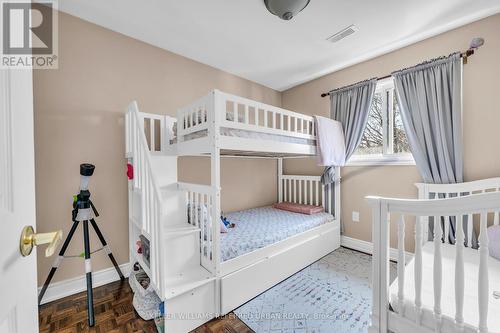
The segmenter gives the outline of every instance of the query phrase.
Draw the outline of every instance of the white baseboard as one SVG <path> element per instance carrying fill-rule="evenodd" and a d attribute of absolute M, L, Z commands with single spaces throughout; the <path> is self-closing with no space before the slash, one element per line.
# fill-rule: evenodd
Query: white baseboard
<path fill-rule="evenodd" d="M 77 277 L 53 283 L 49 285 L 43 298 L 41 304 L 43 304 L 68 296 L 81 292 L 86 290 L 86 276 L 82 275 Z M 99 271 L 93 272 L 92 277 L 94 288 L 119 280 L 119 276 L 113 266 Z M 124 263 L 119 266 L 124 276 L 128 277 L 130 273 L 130 263 Z M 38 294 L 42 288 L 38 287 Z"/>
<path fill-rule="evenodd" d="M 341 236 L 341 246 L 343 246 L 355 250 L 369 254 L 373 254 L 373 243 L 353 238 L 345 236 Z M 394 248 L 389 248 L 389 254 L 390 260 L 397 262 L 398 258 L 398 250 Z M 407 262 L 413 258 L 413 253 L 405 252 L 405 261 Z"/>
<path fill-rule="evenodd" d="M 68 296 L 81 292 L 86 290 L 86 279 L 85 275 L 53 283 L 50 284 L 41 303 L 43 304 Z M 98 287 L 118 280 L 119 277 L 113 266 L 93 273 L 93 288 Z M 341 246 L 369 254 L 373 254 L 373 243 L 345 236 L 341 236 Z M 128 277 L 130 273 L 130 263 L 125 263 L 119 266 L 125 277 Z M 391 248 L 390 251 L 390 259 L 397 262 L 397 249 Z M 409 261 L 413 257 L 413 253 L 406 252 L 406 261 Z M 41 288 L 40 286 L 37 291 L 40 292 Z"/>

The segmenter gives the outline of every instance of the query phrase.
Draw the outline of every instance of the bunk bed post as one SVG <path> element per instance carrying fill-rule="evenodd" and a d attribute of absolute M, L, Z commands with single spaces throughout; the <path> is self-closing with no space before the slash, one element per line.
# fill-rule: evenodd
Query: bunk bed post
<path fill-rule="evenodd" d="M 278 202 L 280 202 L 280 204 L 283 200 L 283 158 L 278 158 L 277 161 L 277 165 L 278 171 L 277 169 L 278 181 Z"/>
<path fill-rule="evenodd" d="M 341 171 L 340 167 L 336 167 L 335 175 L 336 175 L 333 192 L 334 200 L 334 211 L 333 213 L 334 219 L 340 221 L 341 217 L 341 191 L 340 187 L 341 179 Z"/>
<path fill-rule="evenodd" d="M 212 246 L 213 273 L 216 277 L 220 276 L 221 257 L 220 256 L 220 229 L 219 220 L 221 215 L 220 180 L 220 148 L 219 139 L 220 133 L 218 132 L 220 121 L 220 112 L 216 112 L 219 110 L 223 110 L 225 106 L 221 105 L 222 101 L 220 97 L 220 93 L 216 90 L 212 90 L 212 96 L 208 112 L 209 116 L 212 115 L 209 126 L 209 135 L 212 141 L 211 145 L 212 149 L 211 154 L 211 186 L 215 189 L 215 193 L 213 205 L 212 228 L 213 241 Z M 215 308 L 217 313 L 220 314 L 221 310 L 221 300 L 219 296 L 221 288 L 220 280 L 217 280 L 215 284 Z"/>

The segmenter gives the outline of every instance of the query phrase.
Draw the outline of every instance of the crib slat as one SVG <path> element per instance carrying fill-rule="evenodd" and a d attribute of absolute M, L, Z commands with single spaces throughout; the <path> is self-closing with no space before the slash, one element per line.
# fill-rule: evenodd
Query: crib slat
<path fill-rule="evenodd" d="M 464 305 L 464 259 L 463 255 L 464 251 L 464 243 L 463 220 L 463 216 L 456 216 L 456 241 L 455 248 L 456 252 L 455 263 L 455 299 L 456 305 L 455 324 L 458 331 L 462 332 L 464 328 L 464 319 L 463 315 Z"/>
<path fill-rule="evenodd" d="M 444 232 L 443 239 L 445 244 L 448 243 L 449 239 L 448 237 L 449 235 L 449 218 L 448 216 L 444 216 L 443 219 L 443 226 Z M 448 198 L 450 194 L 446 193 L 444 194 L 444 198 Z"/>
<path fill-rule="evenodd" d="M 441 220 L 439 216 L 435 216 L 434 219 L 434 262 L 433 268 L 434 302 L 434 306 L 435 328 L 436 332 L 439 332 L 441 327 L 441 315 L 442 311 L 441 309 L 442 287 L 442 258 L 441 243 L 442 235 Z"/>
<path fill-rule="evenodd" d="M 468 247 L 472 247 L 473 228 L 473 216 L 472 214 L 468 214 L 467 217 L 467 245 Z"/>
<path fill-rule="evenodd" d="M 399 316 L 404 317 L 405 310 L 404 307 L 404 294 L 405 272 L 405 227 L 405 221 L 404 216 L 402 214 L 398 224 L 398 261 L 397 265 L 398 285 L 398 298 Z"/>
<path fill-rule="evenodd" d="M 479 332 L 484 333 L 488 332 L 487 321 L 488 310 L 489 282 L 488 271 L 489 241 L 487 231 L 487 213 L 481 213 L 480 222 L 479 249 L 480 260 L 479 265 L 478 295 L 479 315 Z"/>
<path fill-rule="evenodd" d="M 416 324 L 419 325 L 421 324 L 422 307 L 422 255 L 423 233 L 423 227 L 423 223 L 428 220 L 422 217 L 418 219 L 415 225 L 415 247 L 414 266 L 415 294 Z"/>
<path fill-rule="evenodd" d="M 280 113 L 280 129 L 283 130 L 285 129 L 284 124 L 284 114 L 282 113 Z"/>
<path fill-rule="evenodd" d="M 263 109 L 264 123 L 264 127 L 268 127 L 268 116 L 269 118 L 268 111 L 264 109 Z"/>
<path fill-rule="evenodd" d="M 245 124 L 249 124 L 249 108 L 247 104 L 244 105 L 245 109 Z"/>

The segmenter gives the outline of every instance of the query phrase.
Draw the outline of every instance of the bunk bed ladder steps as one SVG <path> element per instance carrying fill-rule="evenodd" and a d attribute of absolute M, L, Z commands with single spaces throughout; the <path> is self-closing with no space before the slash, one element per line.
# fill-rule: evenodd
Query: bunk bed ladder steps
<path fill-rule="evenodd" d="M 212 193 L 202 193 L 207 187 L 196 187 L 189 194 L 189 216 L 191 224 L 186 223 L 186 211 L 178 211 L 183 205 L 185 189 L 179 186 L 177 175 L 177 157 L 166 154 L 165 124 L 171 121 L 165 116 L 139 113 L 137 105 L 134 101 L 129 107 L 126 116 L 126 156 L 134 171 L 133 179 L 129 183 L 130 256 L 140 264 L 151 279 L 154 288 L 158 295 L 165 303 L 168 314 L 173 315 L 172 319 L 165 322 L 167 332 L 188 332 L 210 319 L 200 316 L 187 320 L 181 315 L 186 314 L 197 315 L 216 312 L 216 277 L 210 265 L 203 266 L 203 246 L 210 246 L 210 242 L 200 243 L 200 239 L 207 236 L 208 242 L 213 237 L 206 235 L 202 222 L 204 211 L 195 208 L 210 202 Z M 150 241 L 150 259 L 148 264 L 141 255 L 136 253 L 136 242 L 141 234 Z M 203 110 L 197 109 L 190 115 L 189 120 L 184 123 L 184 128 L 194 128 L 205 116 Z"/>

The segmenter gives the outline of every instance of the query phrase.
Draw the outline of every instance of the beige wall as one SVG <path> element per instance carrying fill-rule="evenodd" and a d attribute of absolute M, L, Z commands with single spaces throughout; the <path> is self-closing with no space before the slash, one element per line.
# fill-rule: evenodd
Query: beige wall
<path fill-rule="evenodd" d="M 34 72 L 36 173 L 37 197 L 37 224 L 40 232 L 62 229 L 67 234 L 71 225 L 71 201 L 79 186 L 78 167 L 83 161 L 98 165 L 91 186 L 94 201 L 100 210 L 99 224 L 120 263 L 128 262 L 127 187 L 125 175 L 123 113 L 127 103 L 136 98 L 142 111 L 174 115 L 175 110 L 214 88 L 308 114 L 328 115 L 328 100 L 318 96 L 322 92 L 374 76 L 381 76 L 430 58 L 466 48 L 472 36 L 484 36 L 486 44 L 464 69 L 464 123 L 465 177 L 469 180 L 500 175 L 500 153 L 495 136 L 500 119 L 500 104 L 496 102 L 499 88 L 500 67 L 497 63 L 500 58 L 500 14 L 329 75 L 281 93 L 105 29 L 65 14 L 60 14 L 60 69 Z M 363 199 L 365 195 L 374 194 L 399 197 L 413 197 L 417 194 L 413 184 L 421 178 L 414 166 L 386 166 L 382 167 L 347 167 L 342 170 L 342 205 L 346 236 L 371 241 L 370 211 Z M 222 208 L 227 211 L 268 204 L 276 199 L 276 162 L 272 160 L 226 159 L 222 163 Z M 207 159 L 196 158 L 192 161 L 179 159 L 180 180 L 207 183 L 209 179 L 209 164 Z M 69 258 L 60 268 L 53 281 L 61 280 L 84 274 L 83 261 Z M 321 173 L 312 160 L 295 160 L 285 163 L 286 173 Z M 39 284 L 43 282 L 53 259 L 46 259 L 39 250 Z M 67 253 L 78 254 L 83 250 L 82 233 L 79 229 Z M 93 266 L 95 271 L 110 266 L 103 253 L 94 255 Z M 351 223 L 352 210 L 361 211 L 361 223 Z M 410 247 L 412 234 L 407 232 Z M 93 248 L 98 247 L 93 236 Z"/>
<path fill-rule="evenodd" d="M 125 175 L 124 142 L 124 109 L 130 101 L 137 99 L 141 111 L 175 115 L 175 110 L 215 88 L 278 106 L 282 103 L 280 93 L 243 79 L 94 25 L 63 13 L 59 17 L 59 69 L 34 72 L 37 225 L 40 232 L 62 229 L 66 236 L 71 226 L 71 213 L 72 195 L 78 191 L 80 162 L 90 162 L 96 164 L 95 174 L 91 181 L 92 197 L 101 214 L 97 221 L 120 263 L 128 262 L 127 183 Z M 234 159 L 223 162 L 223 209 L 231 210 L 272 203 L 276 197 L 276 161 Z M 182 179 L 203 181 L 209 179 L 209 165 L 206 160 L 196 164 L 179 162 Z M 69 259 L 62 264 L 53 281 L 66 279 L 84 274 L 84 265 L 82 259 Z M 43 251 L 39 251 L 38 261 L 39 283 L 43 283 L 53 260 L 43 257 Z M 80 254 L 83 250 L 82 229 L 78 229 L 67 254 Z M 109 260 L 102 252 L 93 256 L 93 270 L 96 271 L 110 266 Z M 96 236 L 92 235 L 92 248 L 97 249 Z M 236 174 L 238 170 L 244 172 L 245 178 Z M 238 195 L 226 195 L 230 191 Z"/>
<path fill-rule="evenodd" d="M 356 65 L 301 85 L 286 91 L 282 94 L 282 104 L 284 108 L 308 114 L 328 115 L 329 109 L 329 99 L 319 97 L 322 92 L 376 76 L 384 76 L 395 70 L 410 66 L 431 58 L 466 49 L 472 37 L 483 36 L 486 41 L 485 46 L 469 59 L 469 64 L 464 67 L 463 99 L 464 111 L 464 157 L 465 181 L 495 176 L 500 176 L 500 151 L 497 137 L 500 120 L 500 103 L 498 102 L 500 70 L 499 60 L 500 56 L 500 15 L 496 15 L 385 55 Z M 396 197 L 416 197 L 417 192 L 413 185 L 420 177 L 415 166 L 385 166 L 381 167 L 347 167 L 342 170 L 342 216 L 345 226 L 345 236 L 371 241 L 371 211 L 363 199 L 367 195 L 380 195 Z M 287 171 L 300 172 L 315 169 L 319 175 L 321 170 L 314 167 L 314 161 L 290 161 L 285 164 Z M 351 216 L 353 210 L 359 211 L 361 222 L 352 223 Z M 412 249 L 411 233 L 407 233 L 408 246 Z M 395 245 L 395 230 L 392 232 L 392 244 Z"/>

